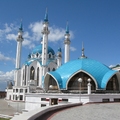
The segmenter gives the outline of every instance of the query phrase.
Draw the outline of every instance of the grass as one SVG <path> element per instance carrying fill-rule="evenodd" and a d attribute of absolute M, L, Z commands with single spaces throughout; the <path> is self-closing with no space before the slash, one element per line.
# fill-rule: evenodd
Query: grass
<path fill-rule="evenodd" d="M 1 120 L 9 120 L 11 119 L 1 118 L 0 119 Z"/>

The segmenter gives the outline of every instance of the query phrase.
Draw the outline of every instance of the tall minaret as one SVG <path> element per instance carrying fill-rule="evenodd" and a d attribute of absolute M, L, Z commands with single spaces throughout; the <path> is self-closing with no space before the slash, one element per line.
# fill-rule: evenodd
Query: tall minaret
<path fill-rule="evenodd" d="M 14 72 L 14 78 L 15 86 L 20 86 L 21 85 L 20 78 L 19 70 L 21 66 L 20 67 L 21 61 L 21 53 L 22 41 L 24 40 L 22 35 L 23 33 L 22 22 L 21 24 L 18 32 L 17 41 L 17 45 L 16 58 L 16 67 L 15 65 L 16 69 Z"/>
<path fill-rule="evenodd" d="M 57 57 L 57 68 L 61 66 L 62 62 L 62 55 L 61 48 L 58 48 Z"/>
<path fill-rule="evenodd" d="M 69 27 L 67 22 L 66 28 L 65 41 L 64 39 L 65 49 L 65 56 L 64 60 L 66 61 L 64 61 L 65 63 L 69 61 L 70 55 L 70 43 L 71 41 L 70 40 Z"/>
<path fill-rule="evenodd" d="M 45 15 L 45 16 L 43 24 L 43 28 L 41 34 L 42 32 L 43 36 L 42 39 L 43 37 L 42 42 L 42 65 L 45 66 L 46 66 L 47 61 L 47 57 L 48 45 L 48 35 L 50 32 L 48 29 L 48 24 L 49 24 L 48 20 L 48 16 L 47 9 Z M 45 70 L 43 70 L 43 75 L 45 75 Z"/>
<path fill-rule="evenodd" d="M 47 57 L 48 45 L 48 35 L 50 32 L 48 29 L 48 23 L 49 25 L 48 20 L 48 16 L 47 9 L 45 15 L 45 16 L 43 24 L 42 35 L 43 33 L 42 47 L 42 65 L 46 65 L 47 61 Z"/>
<path fill-rule="evenodd" d="M 20 68 L 21 60 L 21 50 L 23 39 L 24 41 L 22 34 L 23 36 L 23 32 L 22 23 L 21 24 L 18 32 L 17 41 L 17 46 L 16 59 L 16 69 L 19 69 Z"/>

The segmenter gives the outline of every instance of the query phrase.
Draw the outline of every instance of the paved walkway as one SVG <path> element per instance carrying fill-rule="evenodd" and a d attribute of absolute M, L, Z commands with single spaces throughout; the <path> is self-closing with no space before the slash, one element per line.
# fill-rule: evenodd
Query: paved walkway
<path fill-rule="evenodd" d="M 12 116 L 15 112 L 16 111 L 13 107 L 9 106 L 5 100 L 4 99 L 0 99 L 0 114 L 9 115 L 11 115 Z"/>
<path fill-rule="evenodd" d="M 53 115 L 51 119 L 49 120 L 120 120 L 120 103 L 104 103 L 102 104 L 88 104 L 78 107 L 71 108 L 66 110 L 64 110 Z"/>

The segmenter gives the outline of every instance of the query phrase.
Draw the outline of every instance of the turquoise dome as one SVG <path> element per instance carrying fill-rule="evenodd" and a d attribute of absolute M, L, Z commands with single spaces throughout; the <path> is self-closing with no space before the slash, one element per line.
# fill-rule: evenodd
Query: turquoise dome
<path fill-rule="evenodd" d="M 42 54 L 42 45 L 38 45 L 40 46 L 37 46 L 33 49 L 32 54 L 34 54 L 38 53 Z M 53 56 L 55 54 L 54 50 L 50 47 L 48 45 L 48 53 L 50 53 L 51 52 Z"/>
<path fill-rule="evenodd" d="M 81 71 L 85 72 L 86 73 L 92 77 L 95 81 L 97 85 L 97 89 L 105 89 L 107 84 L 107 83 L 111 77 L 115 74 L 116 74 L 117 71 L 111 69 L 105 65 L 95 60 L 94 60 L 87 58 L 82 58 L 72 61 L 68 62 L 64 64 L 59 68 L 55 71 L 49 72 L 48 74 L 52 76 L 59 84 L 60 89 L 66 89 L 67 81 L 68 83 L 69 79 L 77 73 Z"/>

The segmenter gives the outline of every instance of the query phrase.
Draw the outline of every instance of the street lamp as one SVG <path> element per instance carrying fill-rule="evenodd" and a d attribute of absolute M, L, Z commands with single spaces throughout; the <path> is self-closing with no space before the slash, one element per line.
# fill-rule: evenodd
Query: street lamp
<path fill-rule="evenodd" d="M 79 97 L 80 103 L 81 101 L 81 88 L 82 78 L 79 78 L 78 81 L 80 85 L 80 86 L 79 95 L 80 93 Z"/>

